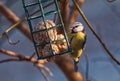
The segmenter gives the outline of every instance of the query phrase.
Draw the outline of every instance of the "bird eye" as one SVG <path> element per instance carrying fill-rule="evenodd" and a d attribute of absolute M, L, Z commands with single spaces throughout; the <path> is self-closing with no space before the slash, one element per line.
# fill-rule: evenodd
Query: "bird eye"
<path fill-rule="evenodd" d="M 78 25 L 74 27 L 75 28 L 79 27 L 78 26 Z"/>

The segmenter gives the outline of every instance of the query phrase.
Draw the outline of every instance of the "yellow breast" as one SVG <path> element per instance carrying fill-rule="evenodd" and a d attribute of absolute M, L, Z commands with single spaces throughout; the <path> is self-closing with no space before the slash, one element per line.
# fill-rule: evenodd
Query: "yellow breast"
<path fill-rule="evenodd" d="M 84 41 L 85 41 L 85 34 L 81 32 L 77 32 L 79 33 L 75 33 L 73 36 L 73 38 L 71 42 L 71 45 L 74 51 L 76 51 L 80 49 L 82 49 Z"/>

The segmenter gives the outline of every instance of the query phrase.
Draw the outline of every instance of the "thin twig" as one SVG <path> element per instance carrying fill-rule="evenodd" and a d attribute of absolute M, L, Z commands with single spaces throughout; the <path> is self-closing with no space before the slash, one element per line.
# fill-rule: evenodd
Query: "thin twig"
<path fill-rule="evenodd" d="M 81 9 L 76 1 L 77 0 L 72 0 L 74 3 L 79 12 L 83 19 L 85 21 L 89 28 L 98 40 L 101 44 L 109 56 L 119 65 L 120 65 L 120 61 L 115 58 L 114 56 L 109 50 L 103 41 L 97 33 L 93 28 L 92 26 L 86 17 Z"/>
<path fill-rule="evenodd" d="M 0 60 L 0 63 L 4 63 L 11 62 L 19 61 L 19 59 L 15 59 L 11 58 L 10 59 Z"/>
<path fill-rule="evenodd" d="M 3 37 L 5 35 L 7 38 L 9 44 L 14 45 L 18 44 L 20 41 L 19 40 L 15 42 L 12 42 L 12 41 L 9 37 L 7 32 L 5 32 L 4 34 L 3 32 Z"/>
<path fill-rule="evenodd" d="M 41 64 L 37 64 L 39 63 L 35 64 L 35 66 L 37 66 L 39 68 L 44 69 L 47 73 L 48 71 L 48 73 L 52 78 L 54 76 L 52 72 L 51 72 L 49 68 Z"/>
<path fill-rule="evenodd" d="M 41 73 L 46 81 L 50 81 L 46 74 L 45 75 L 45 71 L 43 69 L 39 69 L 38 67 L 38 69 Z"/>
<path fill-rule="evenodd" d="M 89 77 L 89 63 L 88 56 L 89 55 L 85 54 L 86 64 L 86 80 L 88 81 Z"/>
<path fill-rule="evenodd" d="M 30 59 L 34 57 L 36 53 L 34 52 L 30 57 Z"/>
<path fill-rule="evenodd" d="M 93 80 L 89 80 L 89 66 L 90 64 L 89 63 L 88 54 L 83 54 L 85 55 L 86 65 L 86 81 L 91 81 Z"/>

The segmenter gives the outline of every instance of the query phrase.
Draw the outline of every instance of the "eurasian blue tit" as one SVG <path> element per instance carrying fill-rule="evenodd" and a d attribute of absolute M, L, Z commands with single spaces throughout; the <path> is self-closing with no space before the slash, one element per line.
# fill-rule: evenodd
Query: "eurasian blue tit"
<path fill-rule="evenodd" d="M 78 71 L 78 66 L 79 58 L 81 55 L 83 51 L 84 46 L 86 42 L 86 35 L 84 25 L 83 27 L 82 23 L 78 22 L 74 22 L 71 26 L 70 29 L 70 33 L 68 35 L 68 39 L 69 37 L 70 44 L 72 48 L 71 58 L 72 57 L 74 61 L 74 67 L 75 71 Z"/>

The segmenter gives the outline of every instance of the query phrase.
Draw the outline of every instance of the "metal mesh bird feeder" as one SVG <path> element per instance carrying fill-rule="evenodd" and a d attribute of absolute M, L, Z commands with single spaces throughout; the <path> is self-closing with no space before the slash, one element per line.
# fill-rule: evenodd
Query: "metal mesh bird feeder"
<path fill-rule="evenodd" d="M 60 12 L 58 5 L 58 4 L 57 0 L 22 0 L 24 9 L 31 33 L 31 34 L 33 41 L 36 52 L 38 56 L 38 60 L 39 59 L 49 58 L 56 55 L 61 55 L 66 53 L 71 52 L 71 48 L 68 41 L 65 30 L 64 26 Z M 61 35 L 57 35 L 57 28 L 60 28 L 60 26 L 63 32 L 63 34 Z M 51 21 L 51 20 L 55 20 L 56 16 L 55 18 L 56 15 L 58 19 L 59 17 L 60 22 L 55 25 L 55 21 Z M 65 50 L 60 51 L 56 50 L 57 48 L 61 47 L 64 49 Z M 62 47 L 63 43 L 65 45 L 65 49 L 64 46 Z M 40 23 L 38 25 L 38 22 L 42 22 Z M 47 51 L 47 55 L 46 53 Z"/>

